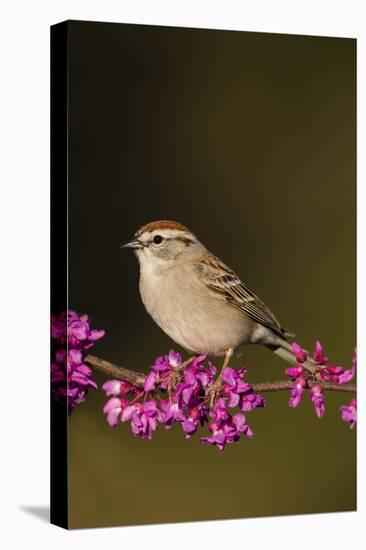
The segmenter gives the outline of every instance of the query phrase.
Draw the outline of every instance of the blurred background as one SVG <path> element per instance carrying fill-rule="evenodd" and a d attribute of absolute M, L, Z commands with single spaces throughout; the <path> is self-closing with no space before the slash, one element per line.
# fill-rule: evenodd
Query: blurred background
<path fill-rule="evenodd" d="M 309 350 L 319 338 L 334 362 L 350 367 L 356 339 L 355 318 L 356 72 L 356 40 L 346 39 L 79 22 L 69 22 L 69 174 L 70 308 L 90 315 L 94 328 L 105 328 L 106 336 L 92 349 L 94 354 L 129 368 L 146 372 L 157 356 L 178 348 L 148 317 L 138 295 L 138 262 L 131 252 L 119 248 L 143 223 L 164 218 L 177 220 L 189 226 L 208 248 L 232 267 Z M 327 393 L 325 418 L 317 420 L 307 394 L 297 410 L 288 409 L 288 393 L 266 394 L 267 408 L 253 411 L 246 417 L 256 436 L 227 448 L 223 453 L 199 443 L 199 434 L 187 441 L 178 425 L 169 431 L 159 429 L 151 442 L 134 438 L 127 423 L 110 429 L 101 410 L 106 399 L 101 389 L 90 393 L 84 405 L 75 409 L 69 421 L 69 522 L 74 528 L 354 510 L 356 506 L 356 434 L 340 420 L 339 405 L 349 401 L 349 394 Z M 284 363 L 264 348 L 244 347 L 242 356 L 233 360 L 233 366 L 251 365 L 248 382 L 284 379 Z M 106 377 L 95 375 L 101 387 Z"/>

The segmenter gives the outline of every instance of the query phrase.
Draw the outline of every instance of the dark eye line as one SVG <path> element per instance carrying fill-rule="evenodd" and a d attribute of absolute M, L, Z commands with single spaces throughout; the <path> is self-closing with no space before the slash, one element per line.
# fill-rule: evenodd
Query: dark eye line
<path fill-rule="evenodd" d="M 177 240 L 181 241 L 182 242 L 187 246 L 189 246 L 196 243 L 197 242 L 187 237 L 163 237 L 160 235 L 155 235 L 151 240 L 150 242 L 154 244 L 159 244 L 164 241 Z M 157 242 L 155 239 L 157 238 L 161 239 Z"/>
<path fill-rule="evenodd" d="M 186 246 L 191 246 L 189 245 L 195 244 L 195 241 L 191 239 L 187 238 L 182 238 L 181 240 L 183 241 Z"/>

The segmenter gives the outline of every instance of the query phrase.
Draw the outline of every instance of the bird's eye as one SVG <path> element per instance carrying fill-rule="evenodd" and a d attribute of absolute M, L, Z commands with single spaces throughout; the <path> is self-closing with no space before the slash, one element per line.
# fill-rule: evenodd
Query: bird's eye
<path fill-rule="evenodd" d="M 159 244 L 163 241 L 163 237 L 160 235 L 155 235 L 153 239 L 154 244 Z"/>

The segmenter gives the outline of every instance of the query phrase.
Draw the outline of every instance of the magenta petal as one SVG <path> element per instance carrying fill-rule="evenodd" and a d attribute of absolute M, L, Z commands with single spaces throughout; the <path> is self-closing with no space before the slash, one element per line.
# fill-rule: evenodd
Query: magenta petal
<path fill-rule="evenodd" d="M 301 363 L 305 362 L 307 358 L 307 354 L 306 353 L 298 343 L 294 342 L 293 344 L 292 342 L 292 348 L 298 362 Z"/>
<path fill-rule="evenodd" d="M 230 408 L 233 408 L 238 406 L 240 399 L 240 398 L 239 394 L 232 392 L 230 392 L 229 405 Z"/>
<path fill-rule="evenodd" d="M 110 380 L 106 382 L 105 382 L 102 387 L 107 396 L 116 396 L 120 393 L 121 387 L 122 382 L 118 380 Z"/>
<path fill-rule="evenodd" d="M 238 431 L 245 423 L 245 418 L 244 414 L 240 413 L 238 413 L 234 415 L 233 414 L 232 421 Z"/>
<path fill-rule="evenodd" d="M 118 421 L 120 413 L 121 413 L 121 401 L 117 398 L 111 398 L 105 405 L 103 409 L 103 413 L 107 414 L 107 422 L 112 426 L 116 425 Z"/>
<path fill-rule="evenodd" d="M 90 341 L 95 342 L 102 338 L 105 334 L 105 330 L 102 329 L 98 330 L 95 329 L 91 331 L 89 337 Z"/>
<path fill-rule="evenodd" d="M 81 364 L 83 360 L 83 358 L 82 354 L 80 350 L 72 349 L 70 349 L 68 353 L 68 362 L 69 360 L 70 364 L 75 365 Z"/>
<path fill-rule="evenodd" d="M 316 341 L 314 353 L 313 352 L 313 357 L 316 363 L 321 366 L 322 365 L 326 364 L 328 362 L 329 358 L 324 356 L 322 344 L 318 341 Z"/>
<path fill-rule="evenodd" d="M 252 410 L 253 408 L 252 404 L 249 400 L 245 399 L 243 399 L 241 406 L 242 410 L 246 412 L 248 412 Z"/>
<path fill-rule="evenodd" d="M 235 386 L 236 382 L 236 378 L 239 377 L 237 373 L 233 368 L 227 367 L 222 370 L 222 371 L 221 375 L 224 381 L 231 386 Z"/>
<path fill-rule="evenodd" d="M 189 420 L 186 420 L 182 422 L 182 427 L 187 436 L 189 437 L 195 433 L 197 429 L 197 425 L 193 422 Z"/>
<path fill-rule="evenodd" d="M 320 373 L 321 378 L 325 381 L 330 381 L 331 377 L 328 373 L 325 368 L 321 370 Z"/>
<path fill-rule="evenodd" d="M 127 421 L 131 419 L 135 411 L 135 407 L 133 406 L 128 406 L 122 411 L 121 420 L 123 422 Z"/>
<path fill-rule="evenodd" d="M 344 369 L 340 366 L 329 365 L 324 369 L 329 373 L 332 375 L 339 375 L 343 373 L 344 371 Z"/>
<path fill-rule="evenodd" d="M 340 384 L 345 384 L 352 380 L 354 376 L 355 372 L 355 369 L 353 368 L 350 370 L 346 370 L 342 373 L 339 375 L 338 382 Z"/>
<path fill-rule="evenodd" d="M 323 356 L 323 348 L 322 344 L 318 341 L 316 341 L 315 345 L 314 358 L 316 361 L 316 357 Z"/>
<path fill-rule="evenodd" d="M 189 364 L 193 367 L 198 367 L 196 366 L 203 367 L 199 364 L 201 363 L 206 359 L 206 355 L 200 355 L 198 356 Z"/>
<path fill-rule="evenodd" d="M 151 400 L 149 401 L 145 401 L 142 405 L 142 409 L 144 413 L 150 414 L 156 411 L 157 409 L 157 403 L 155 400 Z"/>
<path fill-rule="evenodd" d="M 314 405 L 315 412 L 318 417 L 319 418 L 320 418 L 324 415 L 325 409 L 323 393 L 321 387 L 317 384 L 316 384 L 311 388 L 310 393 L 310 397 Z"/>
<path fill-rule="evenodd" d="M 295 385 L 292 389 L 290 398 L 289 403 L 289 407 L 296 408 L 299 404 L 300 403 L 306 382 L 304 378 L 300 376 L 296 381 Z"/>
<path fill-rule="evenodd" d="M 76 370 L 86 376 L 90 376 L 92 374 L 92 370 L 86 365 L 85 364 L 81 364 L 76 367 Z"/>
<path fill-rule="evenodd" d="M 151 429 L 151 430 L 155 431 L 157 426 L 157 422 L 155 417 L 149 417 L 148 421 L 149 425 L 149 426 Z"/>
<path fill-rule="evenodd" d="M 196 383 L 197 385 L 197 379 L 195 373 L 193 372 L 188 368 L 184 370 L 184 381 L 188 384 L 194 386 Z"/>
<path fill-rule="evenodd" d="M 132 432 L 135 436 L 139 436 L 140 434 L 140 427 L 136 425 L 136 424 L 132 422 L 131 424 L 131 428 Z"/>
<path fill-rule="evenodd" d="M 191 386 L 186 388 L 185 388 L 182 393 L 183 402 L 186 404 L 188 404 L 193 392 L 193 388 Z"/>
<path fill-rule="evenodd" d="M 348 423 L 352 430 L 355 426 L 357 421 L 357 403 L 356 398 L 354 398 L 350 401 L 349 405 L 342 405 L 340 408 L 341 412 L 342 420 Z"/>
<path fill-rule="evenodd" d="M 247 392 L 251 390 L 251 388 L 250 384 L 244 382 L 240 379 L 238 379 L 236 383 L 236 392 L 238 393 L 242 393 Z"/>
<path fill-rule="evenodd" d="M 286 374 L 290 377 L 297 377 L 301 374 L 303 373 L 303 367 L 300 365 L 296 365 L 298 366 L 287 368 L 285 371 Z"/>
<path fill-rule="evenodd" d="M 155 387 L 157 377 L 157 373 L 153 371 L 151 371 L 145 379 L 144 386 L 144 390 L 145 392 L 152 391 L 156 388 Z"/>
<path fill-rule="evenodd" d="M 71 332 L 73 336 L 79 340 L 84 340 L 88 338 L 88 326 L 83 322 L 77 321 L 73 321 L 70 326 Z"/>
<path fill-rule="evenodd" d="M 121 400 L 118 398 L 114 397 L 110 399 L 109 399 L 105 405 L 104 404 L 103 411 L 105 413 L 107 413 L 114 409 L 122 407 L 121 406 Z"/>
<path fill-rule="evenodd" d="M 108 423 L 111 427 L 116 426 L 119 420 L 119 416 L 121 411 L 121 409 L 112 409 L 107 415 L 107 421 Z"/>
<path fill-rule="evenodd" d="M 253 432 L 249 426 L 247 426 L 246 435 L 247 437 L 252 438 L 254 437 L 254 433 Z"/>
<path fill-rule="evenodd" d="M 210 378 L 208 373 L 204 372 L 199 372 L 196 376 L 196 377 L 201 383 L 203 387 L 206 387 L 209 383 Z"/>
<path fill-rule="evenodd" d="M 180 354 L 179 353 L 172 350 L 171 350 L 168 355 L 168 362 L 170 366 L 174 368 L 178 366 L 182 362 L 182 358 Z"/>

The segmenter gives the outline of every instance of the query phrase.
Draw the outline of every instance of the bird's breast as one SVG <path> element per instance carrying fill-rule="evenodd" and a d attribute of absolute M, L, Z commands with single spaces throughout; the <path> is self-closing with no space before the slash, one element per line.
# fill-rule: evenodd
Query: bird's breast
<path fill-rule="evenodd" d="M 248 337 L 247 333 L 251 328 L 242 313 L 228 304 L 221 298 L 211 293 L 198 277 L 192 266 L 181 266 L 161 271 L 149 268 L 141 269 L 140 276 L 140 289 L 142 300 L 147 311 L 162 330 L 181 346 L 195 353 L 201 353 L 215 355 L 221 355 L 230 347 L 236 348 Z"/>

